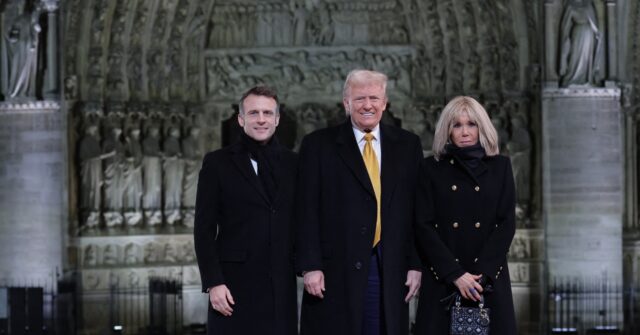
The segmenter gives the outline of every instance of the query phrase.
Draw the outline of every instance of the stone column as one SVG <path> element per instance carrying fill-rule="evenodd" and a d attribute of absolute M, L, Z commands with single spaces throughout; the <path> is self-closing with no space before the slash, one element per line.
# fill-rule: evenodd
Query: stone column
<path fill-rule="evenodd" d="M 56 100 L 60 97 L 59 60 L 59 53 L 60 47 L 58 35 L 58 13 L 59 5 L 58 0 L 43 0 L 42 4 L 47 13 L 47 39 L 46 62 L 46 69 L 44 76 L 43 96 L 45 99 Z"/>
<path fill-rule="evenodd" d="M 555 82 L 557 87 L 558 80 L 557 67 L 557 53 L 558 39 L 557 35 L 558 25 L 559 24 L 557 18 L 559 14 L 558 11 L 560 7 L 557 0 L 545 0 L 544 5 L 545 35 L 544 43 L 545 57 L 545 68 L 544 81 L 549 82 Z"/>
<path fill-rule="evenodd" d="M 618 78 L 617 49 L 618 49 L 617 42 L 617 28 L 616 24 L 617 0 L 604 0 L 606 7 L 606 48 L 607 52 L 606 56 L 607 66 L 606 81 L 614 81 Z"/>

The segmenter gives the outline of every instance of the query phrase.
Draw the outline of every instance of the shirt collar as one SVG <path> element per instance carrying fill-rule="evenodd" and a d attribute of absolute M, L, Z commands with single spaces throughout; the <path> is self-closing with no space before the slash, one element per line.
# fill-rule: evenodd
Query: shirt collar
<path fill-rule="evenodd" d="M 355 127 L 352 127 L 356 140 L 359 144 L 359 142 L 364 141 L 364 136 L 366 133 Z M 380 141 L 380 129 L 379 124 L 373 129 L 372 129 L 370 133 L 374 136 L 375 141 Z"/>

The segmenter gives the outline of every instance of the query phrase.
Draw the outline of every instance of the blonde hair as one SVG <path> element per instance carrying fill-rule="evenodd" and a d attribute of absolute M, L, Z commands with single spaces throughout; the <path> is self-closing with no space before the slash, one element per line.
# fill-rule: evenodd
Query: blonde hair
<path fill-rule="evenodd" d="M 446 153 L 445 145 L 450 142 L 450 135 L 454 124 L 457 118 L 464 114 L 468 116 L 470 120 L 476 124 L 478 128 L 480 145 L 484 148 L 487 156 L 494 156 L 499 154 L 498 135 L 485 109 L 478 101 L 471 97 L 465 96 L 458 96 L 451 100 L 444 108 L 437 123 L 432 148 L 435 159 L 439 160 L 440 156 Z"/>
<path fill-rule="evenodd" d="M 374 85 L 381 85 L 385 93 L 386 98 L 386 89 L 388 78 L 385 74 L 375 71 L 360 69 L 355 69 L 348 74 L 344 84 L 343 91 L 343 98 L 347 98 L 350 92 L 351 87 L 355 85 L 367 85 L 365 84 Z"/>

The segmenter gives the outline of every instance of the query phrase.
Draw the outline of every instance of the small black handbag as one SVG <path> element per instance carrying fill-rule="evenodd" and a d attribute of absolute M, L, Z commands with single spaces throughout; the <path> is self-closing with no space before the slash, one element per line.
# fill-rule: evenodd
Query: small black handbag
<path fill-rule="evenodd" d="M 450 335 L 489 335 L 490 315 L 490 309 L 484 307 L 484 298 L 482 295 L 477 308 L 475 307 L 461 307 L 461 296 L 457 293 L 455 300 L 455 306 L 451 308 L 451 312 Z"/>

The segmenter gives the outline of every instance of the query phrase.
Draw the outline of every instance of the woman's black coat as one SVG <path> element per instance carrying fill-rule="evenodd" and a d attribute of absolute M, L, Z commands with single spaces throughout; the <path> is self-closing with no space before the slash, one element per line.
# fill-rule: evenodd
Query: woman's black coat
<path fill-rule="evenodd" d="M 493 285 L 493 293 L 485 294 L 485 305 L 491 309 L 490 333 L 494 335 L 501 334 L 516 334 L 515 319 L 507 259 L 507 254 L 515 232 L 515 190 L 510 160 L 503 156 L 485 156 L 473 174 L 460 160 L 452 156 L 445 155 L 438 161 L 431 157 L 425 159 L 417 194 L 417 207 L 416 240 L 425 265 L 423 273 L 416 322 L 416 334 L 448 334 L 449 315 L 440 300 L 458 290 L 452 282 L 466 272 L 485 275 Z"/>
<path fill-rule="evenodd" d="M 222 284 L 227 285 L 235 301 L 233 315 L 227 317 L 213 310 L 209 302 L 208 325 L 208 334 L 229 335 L 255 334 L 290 335 L 297 334 L 296 291 L 296 282 L 293 264 L 293 220 L 294 186 L 297 168 L 297 159 L 294 153 L 283 147 L 278 148 L 279 168 L 275 170 L 278 191 L 274 201 L 270 201 L 251 164 L 248 152 L 241 143 L 237 143 L 206 155 L 199 175 L 194 233 L 196 253 L 201 276 L 203 290 Z"/>

